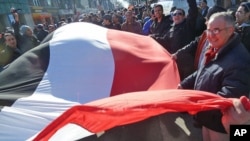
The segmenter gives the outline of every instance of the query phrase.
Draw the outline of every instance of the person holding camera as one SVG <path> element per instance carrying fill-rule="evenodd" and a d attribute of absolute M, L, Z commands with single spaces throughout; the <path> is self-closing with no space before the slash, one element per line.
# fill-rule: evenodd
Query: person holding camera
<path fill-rule="evenodd" d="M 40 43 L 40 42 L 37 38 L 33 33 L 33 31 L 31 27 L 27 25 L 24 25 L 20 26 L 19 17 L 17 11 L 12 9 L 12 11 L 11 11 L 14 17 L 15 22 L 13 23 L 12 24 L 17 41 L 17 43 L 20 48 L 22 54 L 31 49 L 39 45 Z"/>

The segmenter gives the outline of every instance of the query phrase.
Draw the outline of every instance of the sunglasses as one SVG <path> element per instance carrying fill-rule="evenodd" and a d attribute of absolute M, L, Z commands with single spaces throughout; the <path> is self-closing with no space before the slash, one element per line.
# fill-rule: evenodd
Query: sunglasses
<path fill-rule="evenodd" d="M 184 13 L 177 12 L 172 14 L 174 16 L 182 16 L 183 14 Z"/>

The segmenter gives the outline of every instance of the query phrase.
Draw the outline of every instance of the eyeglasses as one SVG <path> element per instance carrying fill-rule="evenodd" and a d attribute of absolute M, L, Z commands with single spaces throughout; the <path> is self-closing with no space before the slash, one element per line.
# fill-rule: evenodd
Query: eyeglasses
<path fill-rule="evenodd" d="M 176 15 L 181 16 L 184 14 L 182 13 L 179 12 L 171 14 L 174 16 L 178 16 Z"/>
<path fill-rule="evenodd" d="M 207 29 L 206 32 L 207 34 L 211 34 L 211 33 L 215 35 L 219 34 L 220 32 L 228 28 L 232 28 L 230 27 L 225 27 L 227 28 L 218 29 L 220 28 L 211 29 Z"/>

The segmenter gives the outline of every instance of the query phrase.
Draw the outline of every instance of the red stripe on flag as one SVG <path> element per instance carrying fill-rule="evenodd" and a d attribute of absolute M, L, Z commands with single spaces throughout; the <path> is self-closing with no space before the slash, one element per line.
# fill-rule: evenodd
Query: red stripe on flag
<path fill-rule="evenodd" d="M 175 62 L 171 59 L 170 55 L 166 50 L 150 37 L 135 34 L 126 32 L 118 32 L 115 30 L 108 30 L 107 37 L 109 42 L 112 49 L 113 54 L 115 62 L 115 73 L 111 92 L 111 96 L 114 95 L 130 92 L 150 90 L 168 89 L 172 88 L 176 88 L 180 80 L 178 71 Z"/>
<path fill-rule="evenodd" d="M 232 99 L 223 98 L 218 95 L 206 92 L 201 91 L 189 90 L 159 90 L 157 91 L 149 91 L 129 93 L 99 100 L 80 106 L 76 106 L 72 108 L 67 111 L 61 116 L 55 120 L 40 133 L 35 139 L 35 141 L 48 140 L 55 134 L 57 130 L 69 123 L 74 123 L 81 126 L 85 129 L 90 131 L 96 133 L 110 129 L 117 126 L 124 125 L 137 122 L 148 118 L 153 116 L 162 114 L 168 112 L 188 112 L 194 115 L 196 112 L 214 109 L 225 109 L 233 105 L 232 103 Z"/>

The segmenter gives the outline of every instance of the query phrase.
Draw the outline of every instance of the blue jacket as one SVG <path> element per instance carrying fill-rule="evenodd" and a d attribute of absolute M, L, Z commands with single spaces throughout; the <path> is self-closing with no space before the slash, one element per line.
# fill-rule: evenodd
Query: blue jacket
<path fill-rule="evenodd" d="M 142 33 L 144 35 L 149 35 L 150 33 L 150 27 L 153 22 L 153 20 L 152 19 L 148 19 L 143 26 Z"/>

